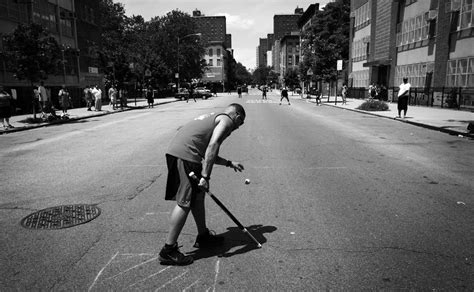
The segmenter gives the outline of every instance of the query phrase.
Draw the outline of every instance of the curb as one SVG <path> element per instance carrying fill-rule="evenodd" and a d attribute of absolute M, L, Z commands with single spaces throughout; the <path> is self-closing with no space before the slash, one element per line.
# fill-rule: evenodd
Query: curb
<path fill-rule="evenodd" d="M 467 137 L 473 139 L 474 139 L 474 133 L 467 133 L 435 126 L 430 125 L 412 121 L 389 117 L 382 115 L 377 114 L 376 112 L 372 112 L 355 109 L 348 108 L 344 108 L 334 105 L 326 103 L 322 103 L 322 105 L 329 106 L 341 109 L 360 113 L 379 117 L 394 120 L 405 123 L 432 130 L 438 131 L 449 134 L 454 136 L 458 136 Z"/>
<path fill-rule="evenodd" d="M 34 124 L 22 127 L 18 127 L 8 130 L 0 131 L 0 135 L 24 131 L 28 130 L 33 129 L 55 125 L 68 123 L 74 121 L 103 116 L 133 110 L 147 108 L 148 104 L 143 106 L 129 106 L 126 108 L 118 111 L 102 112 L 98 112 L 94 114 L 90 115 L 83 116 L 77 117 L 73 117 L 66 120 L 59 120 L 38 124 Z M 158 106 L 179 101 L 180 100 L 173 100 L 155 104 L 153 106 Z"/>

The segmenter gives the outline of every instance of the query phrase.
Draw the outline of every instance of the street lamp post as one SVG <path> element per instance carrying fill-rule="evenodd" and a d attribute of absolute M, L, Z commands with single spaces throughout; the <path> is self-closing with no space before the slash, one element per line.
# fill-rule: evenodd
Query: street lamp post
<path fill-rule="evenodd" d="M 180 85 L 180 74 L 179 70 L 180 64 L 179 62 L 180 58 L 180 52 L 179 48 L 180 44 L 180 41 L 188 37 L 195 36 L 200 36 L 203 34 L 199 33 L 195 33 L 193 34 L 189 34 L 184 36 L 180 38 L 179 36 L 177 39 L 177 71 L 176 75 L 177 81 L 177 89 L 179 93 Z"/>

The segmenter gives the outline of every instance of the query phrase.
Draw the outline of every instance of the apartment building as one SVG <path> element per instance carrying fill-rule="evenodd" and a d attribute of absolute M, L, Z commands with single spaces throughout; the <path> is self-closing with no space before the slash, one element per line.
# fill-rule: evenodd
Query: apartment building
<path fill-rule="evenodd" d="M 32 1 L 0 0 L 0 36 L 12 33 L 20 23 L 27 24 L 33 22 L 38 23 L 47 28 L 60 44 L 67 48 L 62 55 L 64 65 L 59 75 L 50 75 L 45 82 L 46 87 L 50 89 L 53 103 L 57 100 L 57 92 L 62 84 L 67 84 L 71 91 L 75 103 L 80 103 L 80 88 L 88 84 L 101 84 L 103 78 L 98 69 L 97 60 L 90 56 L 89 52 L 90 42 L 99 41 L 100 32 L 97 19 L 98 6 L 97 1 L 89 0 L 38 0 Z M 31 100 L 31 90 L 29 81 L 16 79 L 5 64 L 5 60 L 1 60 L 2 66 L 0 73 L 0 82 L 8 88 L 12 89 L 16 94 L 18 108 L 23 112 L 28 112 L 32 111 Z M 0 51 L 5 49 L 0 43 Z"/>
<path fill-rule="evenodd" d="M 293 70 L 298 69 L 299 64 L 300 60 L 300 37 L 298 33 L 290 35 L 287 35 L 282 38 L 280 42 L 280 71 L 279 71 L 282 83 L 287 70 Z"/>
<path fill-rule="evenodd" d="M 273 22 L 273 37 L 272 50 L 271 48 L 273 58 L 272 63 L 273 68 L 276 72 L 280 72 L 280 68 L 281 60 L 280 61 L 281 54 L 280 52 L 281 46 L 280 42 L 283 37 L 287 35 L 298 34 L 299 30 L 297 24 L 298 20 L 303 13 L 303 8 L 296 8 L 294 14 L 288 14 L 274 15 Z"/>
<path fill-rule="evenodd" d="M 226 33 L 226 16 L 205 16 L 198 9 L 193 12 L 193 19 L 196 25 L 196 32 L 201 33 L 201 41 L 207 44 L 206 53 L 204 57 L 208 67 L 201 79 L 202 83 L 211 83 L 215 84 L 220 83 L 223 91 L 226 83 L 228 83 L 228 76 L 230 68 L 234 59 L 231 44 L 231 35 Z"/>
<path fill-rule="evenodd" d="M 352 0 L 351 5 L 351 34 L 350 39 L 349 82 L 352 87 L 367 87 L 372 83 L 380 84 L 396 90 L 403 78 L 407 77 L 413 88 L 422 88 L 427 94 L 426 98 L 434 105 L 441 105 L 443 96 L 447 89 L 458 88 L 462 91 L 462 97 L 459 101 L 463 107 L 474 107 L 474 93 L 470 88 L 474 87 L 474 15 L 474 8 L 471 0 L 432 0 L 428 1 L 414 0 Z"/>

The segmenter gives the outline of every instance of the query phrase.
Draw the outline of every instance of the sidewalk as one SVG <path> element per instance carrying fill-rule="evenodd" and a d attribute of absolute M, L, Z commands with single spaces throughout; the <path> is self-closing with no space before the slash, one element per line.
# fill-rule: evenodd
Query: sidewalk
<path fill-rule="evenodd" d="M 103 105 L 101 111 L 88 111 L 85 107 L 69 109 L 68 110 L 69 119 L 63 120 L 56 120 L 51 122 L 29 123 L 28 119 L 33 117 L 33 114 L 18 115 L 10 117 L 10 123 L 14 128 L 6 130 L 2 127 L 0 129 L 0 135 L 15 132 L 36 128 L 63 123 L 99 116 L 117 113 L 130 110 L 147 108 L 148 106 L 146 99 L 135 99 L 129 99 L 125 108 L 113 110 L 108 104 Z M 154 99 L 154 106 L 178 101 L 180 100 L 173 97 L 166 98 Z M 61 110 L 56 110 L 57 115 L 61 115 Z M 37 118 L 41 118 L 41 113 L 36 113 Z"/>
<path fill-rule="evenodd" d="M 469 122 L 474 123 L 474 114 L 473 112 L 433 107 L 419 106 L 408 106 L 407 117 L 401 119 L 395 117 L 398 116 L 397 103 L 391 103 L 387 102 L 389 109 L 388 111 L 365 111 L 356 109 L 366 100 L 347 98 L 347 104 L 342 105 L 342 99 L 339 95 L 337 99 L 337 104 L 335 104 L 335 99 L 333 96 L 328 99 L 327 95 L 321 99 L 324 106 L 331 106 L 339 108 L 396 120 L 400 122 L 407 123 L 446 133 L 453 135 L 474 138 L 474 132 L 470 133 L 467 129 Z M 306 100 L 311 103 L 315 103 L 315 98 L 307 99 Z M 293 98 L 300 98 L 302 97 L 294 95 Z"/>

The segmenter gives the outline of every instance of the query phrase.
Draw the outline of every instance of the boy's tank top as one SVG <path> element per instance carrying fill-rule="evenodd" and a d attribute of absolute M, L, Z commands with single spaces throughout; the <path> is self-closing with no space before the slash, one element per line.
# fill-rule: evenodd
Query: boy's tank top
<path fill-rule="evenodd" d="M 221 114 L 211 113 L 200 116 L 196 118 L 179 129 L 177 133 L 170 143 L 167 153 L 184 160 L 197 163 L 201 163 L 205 155 L 206 150 L 216 124 L 215 119 L 220 115 L 227 115 L 220 113 Z"/>

